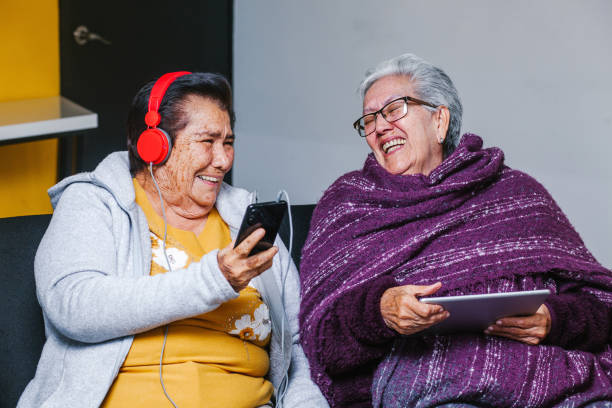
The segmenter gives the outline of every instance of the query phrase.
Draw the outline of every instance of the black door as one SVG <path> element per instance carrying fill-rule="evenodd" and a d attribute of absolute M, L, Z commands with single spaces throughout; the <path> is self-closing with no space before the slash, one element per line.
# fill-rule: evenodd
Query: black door
<path fill-rule="evenodd" d="M 217 72 L 227 77 L 231 83 L 233 2 L 229 0 L 185 0 L 179 1 L 143 0 L 112 0 L 100 1 L 60 0 L 60 42 L 61 94 L 98 114 L 99 125 L 98 129 L 72 141 L 68 139 L 60 150 L 65 151 L 76 149 L 76 171 L 90 171 L 110 152 L 126 149 L 126 134 L 125 125 L 129 105 L 137 90 L 147 82 L 166 72 L 180 70 Z M 80 39 L 86 39 L 85 30 L 100 36 L 103 40 L 92 39 L 79 46 L 74 34 L 77 29 L 81 31 Z M 67 166 L 60 157 L 60 167 L 65 175 Z"/>

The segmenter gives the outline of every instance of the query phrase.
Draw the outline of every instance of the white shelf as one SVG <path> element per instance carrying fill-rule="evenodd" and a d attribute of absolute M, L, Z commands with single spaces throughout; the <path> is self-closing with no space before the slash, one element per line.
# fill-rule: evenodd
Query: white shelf
<path fill-rule="evenodd" d="M 62 96 L 32 99 L 0 103 L 0 141 L 16 141 L 27 138 L 95 128 L 98 126 L 98 118 L 96 113 L 90 111 Z"/>

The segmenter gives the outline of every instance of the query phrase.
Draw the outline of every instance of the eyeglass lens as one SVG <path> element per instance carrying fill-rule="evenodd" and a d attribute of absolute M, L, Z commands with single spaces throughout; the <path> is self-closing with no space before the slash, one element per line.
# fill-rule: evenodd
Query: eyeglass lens
<path fill-rule="evenodd" d="M 402 99 L 391 102 L 382 108 L 381 113 L 384 119 L 389 122 L 393 122 L 398 120 L 405 116 L 407 112 L 407 102 Z M 359 124 L 360 133 L 365 136 L 375 131 L 376 127 L 376 112 L 362 117 Z"/>

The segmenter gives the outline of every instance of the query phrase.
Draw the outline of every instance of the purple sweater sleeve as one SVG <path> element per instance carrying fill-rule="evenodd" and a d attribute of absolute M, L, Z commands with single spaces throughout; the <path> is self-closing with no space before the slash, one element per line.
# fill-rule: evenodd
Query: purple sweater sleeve
<path fill-rule="evenodd" d="M 335 407 L 344 406 L 371 406 L 371 385 L 374 371 L 380 361 L 389 350 L 390 341 L 398 334 L 384 324 L 380 310 L 380 300 L 385 290 L 398 284 L 391 276 L 384 276 L 368 285 L 364 285 L 357 290 L 347 292 L 337 303 L 324 322 L 322 335 L 319 340 L 321 344 L 319 357 L 325 366 L 325 370 L 333 380 L 333 400 L 329 402 Z"/>
<path fill-rule="evenodd" d="M 551 315 L 551 329 L 545 343 L 559 346 L 568 349 L 574 349 L 593 352 L 601 350 L 609 342 L 612 328 L 612 309 L 593 295 L 581 289 L 574 283 L 564 283 L 560 285 L 558 294 L 549 296 L 545 303 Z"/>

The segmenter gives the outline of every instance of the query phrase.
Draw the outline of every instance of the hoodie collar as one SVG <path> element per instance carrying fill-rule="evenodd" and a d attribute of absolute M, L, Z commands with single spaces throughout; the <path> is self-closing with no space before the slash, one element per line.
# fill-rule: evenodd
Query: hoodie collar
<path fill-rule="evenodd" d="M 68 186 L 75 183 L 87 183 L 100 186 L 111 192 L 120 206 L 129 209 L 135 204 L 135 195 L 132 183 L 132 178 L 129 169 L 129 164 L 128 155 L 126 151 L 112 153 L 99 163 L 93 172 L 83 172 L 66 178 L 48 190 L 53 208 L 55 208 L 61 196 Z"/>

